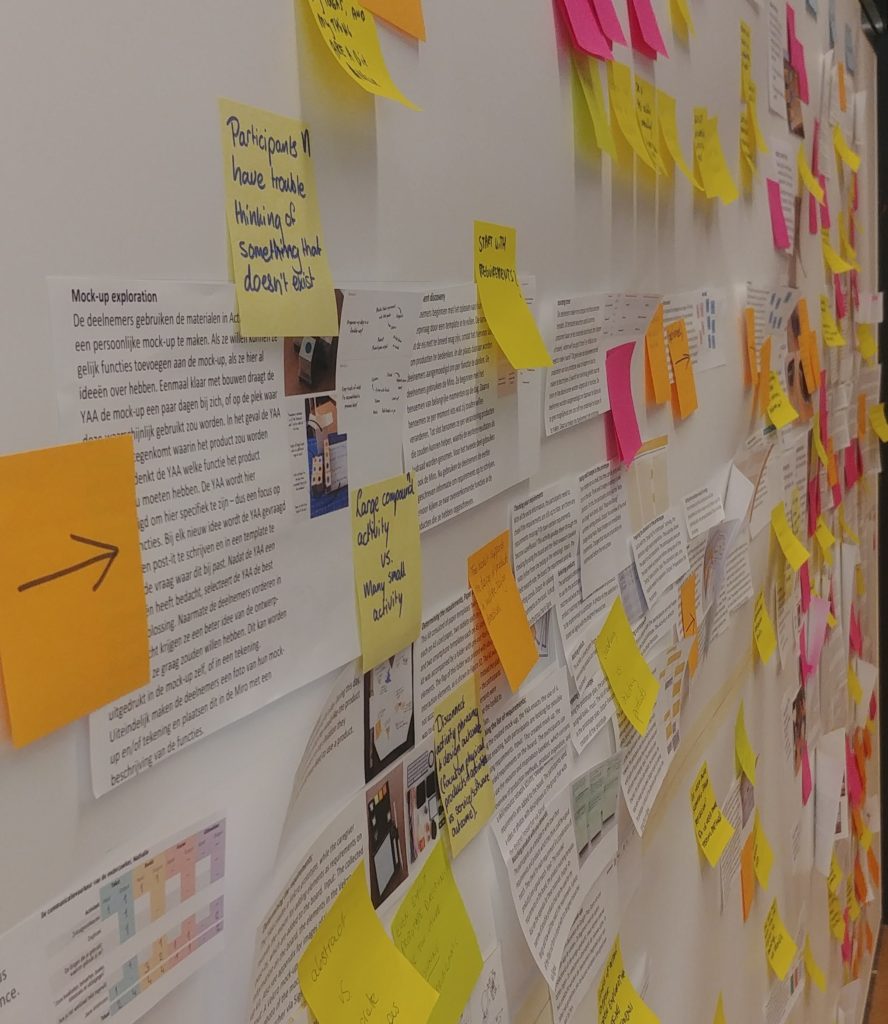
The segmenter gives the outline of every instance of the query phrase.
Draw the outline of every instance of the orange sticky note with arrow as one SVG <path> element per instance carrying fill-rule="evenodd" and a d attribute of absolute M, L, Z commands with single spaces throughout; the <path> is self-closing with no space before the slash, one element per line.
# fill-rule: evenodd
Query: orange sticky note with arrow
<path fill-rule="evenodd" d="M 0 457 L 0 533 L 4 538 L 4 553 L 0 563 L 0 653 L 13 742 L 20 747 L 57 729 L 147 683 L 150 675 L 146 607 L 135 493 L 135 462 L 131 435 L 121 436 Z"/>

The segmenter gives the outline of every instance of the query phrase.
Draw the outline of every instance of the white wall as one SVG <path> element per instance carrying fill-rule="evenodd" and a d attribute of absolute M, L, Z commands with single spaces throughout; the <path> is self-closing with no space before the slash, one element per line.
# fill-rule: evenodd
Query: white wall
<path fill-rule="evenodd" d="M 555 295 L 594 290 L 666 290 L 786 281 L 785 258 L 773 252 L 763 186 L 730 208 L 700 205 L 683 179 L 649 190 L 575 155 L 568 55 L 549 0 L 424 0 L 429 42 L 420 46 L 382 31 L 392 76 L 423 113 L 366 97 L 336 67 L 300 11 L 298 46 L 290 0 L 79 0 L 5 0 L 0 47 L 0 94 L 3 98 L 3 213 L 0 258 L 5 360 L 0 375 L 0 450 L 11 451 L 53 444 L 57 438 L 45 277 L 56 274 L 221 280 L 227 272 L 216 98 L 222 95 L 310 122 L 323 221 L 334 276 L 341 281 L 470 280 L 473 218 L 516 225 L 521 269 L 537 276 L 537 315 L 549 335 Z M 229 813 L 225 954 L 147 1015 L 147 1024 L 245 1021 L 259 895 L 273 865 L 294 771 L 326 690 L 321 681 L 172 758 L 96 802 L 91 796 L 85 720 L 20 752 L 0 738 L 0 931 L 12 926 L 122 840 L 139 833 L 161 835 L 220 807 Z M 767 904 L 759 896 L 750 923 L 718 913 L 717 875 L 700 863 L 689 819 L 687 787 L 704 755 L 720 796 L 733 778 L 733 723 L 741 689 L 761 755 L 759 793 L 778 858 L 772 888 L 791 922 L 806 900 L 818 929 L 826 913 L 822 878 L 790 877 L 785 805 L 796 799 L 783 773 L 778 698 L 790 679 L 776 680 L 774 668 L 749 670 L 751 604 L 738 613 L 694 684 L 686 721 L 704 720 L 719 693 L 726 698 L 698 743 L 691 727 L 644 842 L 641 886 L 620 928 L 627 962 L 649 953 L 650 1001 L 664 1020 L 709 1022 L 720 989 L 733 1022 L 757 1020 L 769 982 L 760 930 Z M 729 164 L 738 167 L 739 17 L 752 21 L 759 114 L 766 137 L 780 129 L 766 108 L 767 13 L 746 0 L 690 0 L 698 32 L 687 49 L 672 41 L 666 0 L 654 0 L 673 57 L 652 69 L 657 85 L 677 95 L 685 150 L 690 155 L 691 107 L 704 102 L 718 117 Z M 465 585 L 465 556 L 506 526 L 510 501 L 604 457 L 602 424 L 595 422 L 544 442 L 539 477 L 432 532 L 423 542 L 426 609 L 436 608 Z M 674 428 L 666 410 L 649 415 L 646 435 L 670 433 L 670 491 L 674 500 L 729 460 L 748 428 L 748 397 L 741 388 L 740 337 L 727 333 L 728 365 L 698 378 L 701 407 L 689 422 Z M 513 1012 L 539 982 L 512 909 L 503 865 L 485 836 L 457 864 L 457 876 L 495 871 L 494 896 Z M 826 0 L 816 24 L 798 0 L 797 28 L 807 51 L 812 97 L 819 95 L 819 53 L 826 47 Z M 875 283 L 875 143 L 862 176 L 862 255 Z M 874 64 L 861 37 L 856 87 L 870 87 L 869 119 L 875 126 Z M 816 993 L 796 1011 L 794 1020 L 826 1020 L 826 1001 Z M 753 546 L 755 580 L 765 578 L 768 534 Z M 838 0 L 839 25 L 857 17 L 854 0 Z M 805 237 L 806 266 L 820 272 L 816 250 Z M 828 961 L 833 982 L 840 974 L 836 951 Z M 816 272 L 807 293 L 816 310 Z"/>

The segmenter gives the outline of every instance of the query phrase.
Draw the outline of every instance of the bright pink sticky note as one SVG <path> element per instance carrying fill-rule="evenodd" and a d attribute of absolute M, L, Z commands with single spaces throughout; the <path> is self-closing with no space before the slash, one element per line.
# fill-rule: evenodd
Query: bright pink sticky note
<path fill-rule="evenodd" d="M 626 45 L 626 38 L 614 6 L 612 0 L 592 0 L 600 27 L 606 38 L 613 44 Z"/>
<path fill-rule="evenodd" d="M 621 459 L 628 467 L 631 463 L 642 444 L 631 387 L 631 362 L 636 343 L 632 341 L 616 346 L 608 351 L 606 357 L 606 374 L 610 406 Z"/>
<path fill-rule="evenodd" d="M 612 462 L 620 460 L 621 456 L 620 448 L 616 434 L 612 412 L 608 409 L 603 415 L 605 435 L 606 455 L 607 459 Z"/>
<path fill-rule="evenodd" d="M 801 757 L 801 771 L 802 795 L 803 805 L 807 805 L 812 789 L 812 782 L 809 755 L 807 742 L 803 742 Z"/>
<path fill-rule="evenodd" d="M 846 491 L 854 487 L 858 479 L 859 474 L 858 469 L 858 454 L 856 449 L 857 443 L 856 438 L 844 451 L 844 461 L 845 483 Z"/>
<path fill-rule="evenodd" d="M 655 14 L 651 4 L 651 0 L 628 0 L 628 9 L 630 24 L 630 36 L 634 18 L 642 40 L 649 51 L 653 51 L 653 60 L 657 53 L 668 58 L 668 52 L 665 46 Z M 633 37 L 633 46 L 638 49 L 637 40 Z M 651 55 L 642 50 L 638 50 L 646 56 Z"/>
<path fill-rule="evenodd" d="M 647 44 L 642 33 L 636 12 L 631 0 L 629 0 L 628 13 L 628 18 L 631 44 L 634 51 L 646 58 L 652 60 L 656 60 L 657 56 L 657 52 Z"/>
<path fill-rule="evenodd" d="M 859 292 L 858 271 L 852 270 L 850 274 L 850 278 L 852 298 L 853 305 L 856 311 L 860 305 Z"/>
<path fill-rule="evenodd" d="M 871 695 L 869 706 L 869 718 L 874 720 L 876 716 L 877 712 L 877 699 L 875 689 L 874 689 Z"/>
<path fill-rule="evenodd" d="M 782 204 L 781 190 L 778 182 L 772 179 L 766 179 L 773 237 L 775 249 L 786 249 L 790 248 L 790 242 Z"/>
<path fill-rule="evenodd" d="M 850 741 L 846 738 L 846 771 L 848 795 L 850 801 L 853 806 L 859 806 L 862 801 L 863 790 L 856 759 L 851 748 Z"/>
<path fill-rule="evenodd" d="M 858 176 L 858 172 L 854 172 L 852 178 L 852 209 L 855 213 L 858 209 L 859 203 Z"/>
<path fill-rule="evenodd" d="M 800 596 L 801 609 L 803 613 L 807 613 L 811 600 L 811 591 L 808 564 L 807 560 L 799 570 Z"/>
<path fill-rule="evenodd" d="M 828 429 L 828 418 L 829 414 L 826 384 L 826 371 L 821 369 L 821 375 L 819 393 L 819 419 L 821 439 L 824 449 L 828 449 L 829 436 Z"/>
<path fill-rule="evenodd" d="M 600 27 L 589 0 L 560 0 L 561 7 L 575 46 L 581 51 L 594 57 L 605 60 L 613 60 L 613 54 L 609 44 Z"/>
<path fill-rule="evenodd" d="M 847 313 L 845 294 L 841 280 L 841 275 L 834 273 L 834 283 L 835 297 L 836 315 L 839 320 L 843 320 Z"/>
<path fill-rule="evenodd" d="M 862 633 L 858 617 L 854 605 L 852 605 L 850 615 L 850 648 L 862 657 Z"/>
<path fill-rule="evenodd" d="M 826 636 L 827 620 L 830 607 L 828 599 L 814 596 L 810 598 L 808 614 L 808 634 L 807 661 L 812 668 L 816 667 L 819 663 L 823 645 Z"/>
<path fill-rule="evenodd" d="M 841 946 L 841 953 L 843 962 L 850 964 L 852 957 L 852 932 L 850 922 L 850 912 L 847 908 L 844 912 L 844 922 L 845 928 Z"/>
<path fill-rule="evenodd" d="M 808 678 L 815 668 L 809 664 L 806 655 L 807 644 L 806 641 L 806 628 L 804 624 L 800 626 L 799 641 L 800 660 L 803 686 L 807 686 Z"/>
<path fill-rule="evenodd" d="M 795 12 L 791 5 L 787 4 L 787 25 L 788 47 L 790 55 L 790 63 L 797 72 L 799 80 L 799 92 L 801 101 L 807 104 L 809 100 L 808 83 L 804 57 L 804 48 L 798 39 L 795 32 Z"/>
<path fill-rule="evenodd" d="M 808 196 L 809 231 L 810 234 L 815 235 L 818 230 L 817 209 L 818 205 L 814 196 L 810 194 Z"/>

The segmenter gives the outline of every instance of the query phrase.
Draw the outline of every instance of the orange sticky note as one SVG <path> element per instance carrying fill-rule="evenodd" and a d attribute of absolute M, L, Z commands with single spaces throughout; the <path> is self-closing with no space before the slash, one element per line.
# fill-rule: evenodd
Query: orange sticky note
<path fill-rule="evenodd" d="M 508 529 L 468 558 L 468 580 L 507 678 L 513 690 L 517 690 L 539 658 L 534 638 L 509 560 L 510 535 Z"/>
<path fill-rule="evenodd" d="M 680 319 L 668 325 L 666 331 L 668 348 L 673 371 L 673 409 L 681 419 L 685 419 L 698 408 L 698 403 L 693 366 L 689 350 L 689 344 L 685 322 Z"/>
<path fill-rule="evenodd" d="M 763 342 L 759 355 L 758 399 L 759 405 L 759 411 L 762 416 L 767 415 L 770 398 L 770 372 L 771 338 L 770 336 Z"/>
<path fill-rule="evenodd" d="M 838 62 L 837 66 L 838 86 L 838 93 L 840 109 L 844 112 L 847 110 L 847 97 L 845 73 L 845 67 L 843 62 Z"/>
<path fill-rule="evenodd" d="M 147 618 L 135 492 L 135 462 L 131 435 L 118 436 L 0 458 L 0 534 L 4 539 L 0 570 L 0 649 L 13 743 L 20 747 L 65 725 L 147 683 L 150 675 Z"/>
<path fill-rule="evenodd" d="M 870 876 L 875 888 L 880 887 L 880 866 L 873 847 L 871 845 L 867 853 L 867 859 Z"/>
<path fill-rule="evenodd" d="M 421 0 L 362 0 L 362 6 L 378 17 L 411 36 L 421 41 L 425 41 L 426 35 Z"/>
<path fill-rule="evenodd" d="M 810 330 L 802 330 L 799 336 L 799 346 L 805 383 L 810 395 L 819 387 L 820 366 L 817 345 L 816 333 Z"/>
<path fill-rule="evenodd" d="M 662 404 L 669 400 L 670 390 L 665 343 L 663 308 L 662 302 L 657 308 L 651 320 L 645 335 L 646 368 L 649 375 L 648 379 L 650 384 L 650 397 L 655 404 Z"/>
<path fill-rule="evenodd" d="M 755 386 L 758 382 L 758 370 L 756 354 L 755 321 L 754 309 L 747 307 L 744 311 L 744 322 L 746 351 L 745 382 L 747 386 Z"/>

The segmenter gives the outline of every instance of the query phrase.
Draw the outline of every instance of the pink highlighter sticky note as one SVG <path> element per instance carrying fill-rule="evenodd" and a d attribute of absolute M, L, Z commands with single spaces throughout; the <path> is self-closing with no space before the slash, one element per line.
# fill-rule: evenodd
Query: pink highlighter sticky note
<path fill-rule="evenodd" d="M 835 273 L 834 278 L 834 284 L 836 313 L 837 319 L 842 320 L 846 316 L 847 312 L 845 292 L 842 286 L 841 275 Z"/>
<path fill-rule="evenodd" d="M 589 0 L 560 0 L 561 7 L 575 46 L 581 51 L 594 57 L 605 60 L 613 60 L 613 54 L 609 44 L 600 27 Z"/>
<path fill-rule="evenodd" d="M 857 764 L 849 741 L 846 736 L 846 770 L 848 794 L 852 806 L 859 806 L 862 801 L 863 791 Z"/>
<path fill-rule="evenodd" d="M 802 677 L 802 683 L 806 688 L 808 679 L 814 670 L 812 665 L 809 664 L 806 654 L 807 649 L 806 634 L 806 628 L 804 624 L 800 627 L 799 641 L 800 660 Z"/>
<path fill-rule="evenodd" d="M 812 789 L 812 780 L 808 747 L 807 742 L 803 742 L 801 754 L 801 772 L 802 794 L 803 805 L 807 805 Z"/>
<path fill-rule="evenodd" d="M 632 341 L 616 346 L 608 351 L 606 357 L 606 374 L 610 406 L 621 459 L 626 465 L 630 465 L 641 445 L 641 440 L 631 387 L 631 362 L 636 343 Z"/>
<path fill-rule="evenodd" d="M 591 0 L 601 29 L 607 39 L 613 44 L 626 45 L 626 38 L 619 20 L 612 0 Z"/>
<path fill-rule="evenodd" d="M 820 129 L 819 120 L 815 119 L 813 132 L 812 151 L 811 170 L 815 178 L 819 177 L 819 159 L 818 155 L 819 147 L 819 135 Z M 809 234 L 816 234 L 818 230 L 817 219 L 818 221 L 818 203 L 814 196 L 808 193 L 809 213 Z"/>
<path fill-rule="evenodd" d="M 801 609 L 803 613 L 807 613 L 811 599 L 811 594 L 808 561 L 806 561 L 801 567 L 799 571 L 800 597 Z"/>
<path fill-rule="evenodd" d="M 846 491 L 854 487 L 858 479 L 858 450 L 859 446 L 856 438 L 844 451 L 844 461 L 845 483 Z"/>
<path fill-rule="evenodd" d="M 628 0 L 628 8 L 630 24 L 630 35 L 633 24 L 633 19 L 639 31 L 640 36 L 648 52 L 638 46 L 638 40 L 633 36 L 633 47 L 646 56 L 652 56 L 655 60 L 657 53 L 668 58 L 668 52 L 662 37 L 655 13 L 651 4 L 651 0 Z"/>
<path fill-rule="evenodd" d="M 782 203 L 781 191 L 779 183 L 772 179 L 767 179 L 767 187 L 774 245 L 778 249 L 789 249 L 790 243 Z"/>
<path fill-rule="evenodd" d="M 874 689 L 870 697 L 869 710 L 869 718 L 874 720 L 876 716 L 877 712 L 877 699 L 875 690 Z"/>
<path fill-rule="evenodd" d="M 850 615 L 850 649 L 862 657 L 862 633 L 858 617 L 854 605 L 852 605 Z"/>

